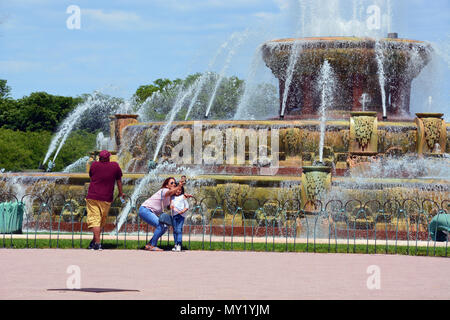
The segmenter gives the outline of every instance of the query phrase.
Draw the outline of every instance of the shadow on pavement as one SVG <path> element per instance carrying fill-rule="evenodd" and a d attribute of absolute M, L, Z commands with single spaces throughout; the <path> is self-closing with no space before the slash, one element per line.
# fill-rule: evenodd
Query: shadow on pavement
<path fill-rule="evenodd" d="M 68 291 L 72 292 L 77 291 L 81 292 L 100 293 L 119 292 L 140 292 L 139 290 L 125 289 L 104 288 L 88 288 L 72 289 L 62 288 L 60 289 L 47 289 L 47 291 Z"/>

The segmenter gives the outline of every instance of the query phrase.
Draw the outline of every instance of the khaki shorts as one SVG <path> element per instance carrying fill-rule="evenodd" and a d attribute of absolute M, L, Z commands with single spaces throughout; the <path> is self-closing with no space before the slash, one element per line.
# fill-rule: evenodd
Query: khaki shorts
<path fill-rule="evenodd" d="M 88 228 L 99 227 L 103 227 L 106 222 L 106 218 L 108 214 L 111 204 L 110 202 L 96 200 L 90 199 L 86 199 L 87 217 Z"/>

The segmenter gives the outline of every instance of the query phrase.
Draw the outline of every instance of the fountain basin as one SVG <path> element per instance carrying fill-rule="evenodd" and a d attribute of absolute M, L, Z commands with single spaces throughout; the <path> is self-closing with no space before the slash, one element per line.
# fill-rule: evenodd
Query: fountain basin
<path fill-rule="evenodd" d="M 380 113 L 382 112 L 382 97 L 378 77 L 377 44 L 383 56 L 383 63 L 386 80 L 385 86 L 386 96 L 387 109 L 388 118 L 403 119 L 411 119 L 409 111 L 411 84 L 413 80 L 430 60 L 431 52 L 431 46 L 424 42 L 406 39 L 395 39 L 389 38 L 377 40 L 369 38 L 343 37 L 315 37 L 317 38 L 280 39 L 266 42 L 262 47 L 262 53 L 264 61 L 279 81 L 280 103 L 280 113 L 287 79 L 291 76 L 287 74 L 289 64 L 289 60 L 294 50 L 298 50 L 291 82 L 288 89 L 288 96 L 285 111 L 286 118 L 313 118 L 317 116 L 320 97 L 314 86 L 318 76 L 318 72 L 325 60 L 329 62 L 338 78 L 339 92 L 332 110 L 335 110 L 330 116 L 336 119 L 342 117 L 347 118 L 350 111 L 362 110 L 360 99 L 363 93 L 367 93 L 372 97 L 371 102 L 367 107 Z"/>
<path fill-rule="evenodd" d="M 249 144 L 249 136 L 257 137 L 257 133 L 267 130 L 267 148 L 271 148 L 271 131 L 278 130 L 278 153 L 279 159 L 277 175 L 300 175 L 303 167 L 312 165 L 319 153 L 320 135 L 320 121 L 316 120 L 232 121 L 183 121 L 173 122 L 172 132 L 179 130 L 184 130 L 187 141 L 191 141 L 191 157 L 181 165 L 190 168 L 200 167 L 204 174 L 256 175 L 261 175 L 261 167 L 249 162 L 250 151 Z M 356 154 L 369 155 L 387 156 L 394 153 L 399 156 L 416 156 L 418 143 L 418 123 L 411 121 L 375 121 L 372 135 L 366 148 L 362 149 L 358 147 L 357 136 L 353 133 L 351 120 L 334 120 L 326 121 L 325 146 L 330 150 L 326 156 L 327 164 L 333 164 L 335 171 L 332 175 L 343 176 L 349 168 L 347 159 Z M 148 161 L 152 160 L 156 142 L 164 122 L 153 122 L 151 123 L 138 123 L 127 126 L 121 132 L 123 142 L 118 153 L 119 162 L 124 172 L 137 173 L 146 173 L 148 169 Z M 211 145 L 211 141 L 204 139 L 211 131 L 221 132 L 223 140 L 222 149 L 224 153 L 221 163 L 208 164 L 203 161 L 196 162 L 194 151 L 194 137 L 200 139 L 202 151 Z M 247 135 L 245 142 L 245 161 L 239 164 L 235 161 L 230 164 L 225 156 L 227 145 L 232 141 L 226 140 L 226 133 L 228 129 Z M 159 161 L 171 161 L 175 148 L 183 141 L 177 138 L 173 140 L 169 134 L 158 156 Z M 445 124 L 445 134 L 441 136 L 450 144 L 450 124 Z M 441 149 L 443 155 L 446 151 L 445 143 Z M 256 140 L 257 147 L 263 145 Z M 195 132 L 196 125 L 199 130 Z"/>

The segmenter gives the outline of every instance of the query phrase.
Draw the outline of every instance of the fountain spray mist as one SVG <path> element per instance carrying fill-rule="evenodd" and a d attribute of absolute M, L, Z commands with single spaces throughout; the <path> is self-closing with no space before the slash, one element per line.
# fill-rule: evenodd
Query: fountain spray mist
<path fill-rule="evenodd" d="M 200 77 L 197 88 L 195 88 L 194 95 L 188 107 L 188 110 L 185 117 L 185 120 L 187 120 L 193 108 L 193 107 L 197 101 L 199 95 L 207 80 L 210 76 L 212 69 L 212 68 L 216 62 L 217 59 L 222 53 L 229 45 L 231 41 L 235 38 L 235 33 L 233 33 L 229 39 L 221 45 L 214 56 L 209 63 L 207 71 L 203 73 Z"/>
<path fill-rule="evenodd" d="M 187 98 L 192 95 L 194 88 L 198 87 L 198 83 L 201 79 L 197 79 L 193 84 L 186 89 L 181 88 L 176 100 L 169 114 L 168 119 L 166 119 L 166 123 L 163 128 L 161 132 L 160 136 L 158 140 L 153 159 L 153 161 L 156 161 L 158 155 L 164 141 L 170 130 L 172 124 L 175 118 L 175 117 L 183 106 Z"/>
<path fill-rule="evenodd" d="M 262 54 L 262 45 L 259 45 L 255 51 L 250 66 L 248 74 L 247 79 L 244 85 L 244 91 L 239 100 L 238 106 L 237 106 L 235 115 L 234 116 L 234 120 L 239 120 L 244 118 L 244 116 L 252 116 L 248 114 L 248 108 L 251 98 L 252 100 L 253 95 L 256 90 L 258 82 L 257 75 L 258 70 L 264 65 L 263 59 L 261 58 Z"/>
<path fill-rule="evenodd" d="M 208 117 L 209 115 L 210 110 L 215 99 L 217 92 L 218 89 L 222 81 L 225 76 L 225 74 L 230 65 L 232 59 L 235 54 L 237 49 L 241 46 L 244 41 L 248 36 L 249 33 L 247 29 L 242 33 L 237 33 L 233 35 L 233 38 L 237 38 L 237 40 L 235 40 L 235 43 L 229 52 L 224 65 L 220 72 L 208 104 L 207 109 L 204 117 Z"/>
<path fill-rule="evenodd" d="M 84 113 L 91 109 L 104 105 L 108 101 L 99 92 L 95 92 L 91 95 L 85 101 L 77 106 L 65 119 L 59 128 L 52 140 L 49 147 L 43 162 L 45 164 L 56 149 L 53 159 L 53 163 L 54 163 L 60 151 L 68 137 Z"/>
<path fill-rule="evenodd" d="M 64 168 L 62 172 L 65 173 L 82 172 L 86 172 L 86 165 L 89 159 L 89 156 L 85 156 L 77 160 L 73 163 Z"/>

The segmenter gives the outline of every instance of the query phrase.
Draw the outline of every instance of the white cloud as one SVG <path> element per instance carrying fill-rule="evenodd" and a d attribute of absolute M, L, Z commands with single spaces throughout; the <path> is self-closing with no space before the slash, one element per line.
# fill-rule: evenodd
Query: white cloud
<path fill-rule="evenodd" d="M 41 64 L 36 62 L 21 60 L 0 60 L 0 69 L 5 73 L 19 73 L 26 72 L 35 71 L 41 68 Z"/>
<path fill-rule="evenodd" d="M 288 8 L 290 4 L 290 1 L 288 0 L 275 0 L 275 2 L 278 6 L 281 9 L 279 10 L 284 10 Z"/>
<path fill-rule="evenodd" d="M 182 11 L 194 10 L 203 9 L 213 9 L 228 8 L 239 9 L 253 7 L 257 8 L 272 2 L 274 1 L 270 0 L 225 0 L 188 0 L 190 1 L 182 0 L 155 0 L 161 5 L 166 6 L 172 9 Z"/>

